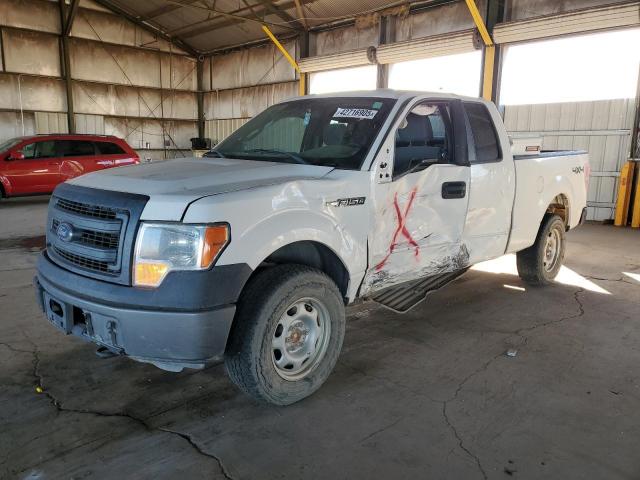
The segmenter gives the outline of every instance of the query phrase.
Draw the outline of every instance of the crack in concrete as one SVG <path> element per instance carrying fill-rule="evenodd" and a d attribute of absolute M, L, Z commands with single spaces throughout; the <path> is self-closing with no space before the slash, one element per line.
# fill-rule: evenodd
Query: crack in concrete
<path fill-rule="evenodd" d="M 405 417 L 401 417 L 389 424 L 374 431 L 363 438 L 357 443 L 361 444 L 375 436 L 381 433 L 390 429 L 399 423 Z"/>
<path fill-rule="evenodd" d="M 523 340 L 519 345 L 525 345 L 528 341 L 529 335 L 523 335 L 523 333 L 529 333 L 544 327 L 561 323 L 573 319 L 582 317 L 585 313 L 584 305 L 579 298 L 579 295 L 584 292 L 584 288 L 580 288 L 573 293 L 574 300 L 577 304 L 578 308 L 578 312 L 572 315 L 566 316 L 529 327 L 522 328 L 515 331 L 514 335 L 520 336 Z"/>
<path fill-rule="evenodd" d="M 179 436 L 185 440 L 200 454 L 207 457 L 214 459 L 217 463 L 224 477 L 229 480 L 234 480 L 233 478 L 219 457 L 211 453 L 206 452 L 193 438 L 191 435 L 161 427 L 159 427 L 156 429 L 164 432 Z"/>
<path fill-rule="evenodd" d="M 193 438 L 190 434 L 188 434 L 162 427 L 153 427 L 147 423 L 145 419 L 138 417 L 126 412 L 105 412 L 96 410 L 68 408 L 63 406 L 60 400 L 44 388 L 44 377 L 40 372 L 39 368 L 40 362 L 40 353 L 35 344 L 27 337 L 28 341 L 33 345 L 34 349 L 31 351 L 18 349 L 6 343 L 0 343 L 2 345 L 13 351 L 32 354 L 33 360 L 33 366 L 32 375 L 36 379 L 37 383 L 36 387 L 40 389 L 42 394 L 44 394 L 55 409 L 57 414 L 61 413 L 69 413 L 93 415 L 100 417 L 111 417 L 124 418 L 134 422 L 142 427 L 149 432 L 157 431 L 177 436 L 187 441 L 190 446 L 199 454 L 215 461 L 223 476 L 229 480 L 233 480 L 233 478 L 219 457 L 211 453 L 206 452 Z M 73 447 L 70 451 L 81 447 L 85 444 Z M 8 459 L 5 459 L 1 464 L 5 464 Z M 179 408 L 179 404 L 174 408 Z"/>
<path fill-rule="evenodd" d="M 442 402 L 442 415 L 447 425 L 454 435 L 458 442 L 458 446 L 473 460 L 474 460 L 484 480 L 486 480 L 488 476 L 483 466 L 479 456 L 473 453 L 465 444 L 456 427 L 451 420 L 447 412 L 447 408 L 450 403 L 456 400 L 460 392 L 467 383 L 474 377 L 482 372 L 487 370 L 492 363 L 497 359 L 502 356 L 502 352 L 495 355 L 478 368 L 464 378 L 458 385 L 452 396 Z"/>

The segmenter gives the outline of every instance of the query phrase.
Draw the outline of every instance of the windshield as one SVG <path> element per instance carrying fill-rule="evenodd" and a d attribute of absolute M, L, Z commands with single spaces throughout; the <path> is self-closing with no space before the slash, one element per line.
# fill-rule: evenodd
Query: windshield
<path fill-rule="evenodd" d="M 342 169 L 359 170 L 373 142 L 396 100 L 394 99 L 366 97 L 367 98 L 346 97 L 344 98 L 311 98 L 274 105 L 266 110 L 244 125 L 213 150 L 208 156 L 219 156 L 243 159 L 328 166 Z"/>
<path fill-rule="evenodd" d="M 3 152 L 11 148 L 19 143 L 22 139 L 20 138 L 14 138 L 6 141 L 0 144 L 0 152 Z"/>

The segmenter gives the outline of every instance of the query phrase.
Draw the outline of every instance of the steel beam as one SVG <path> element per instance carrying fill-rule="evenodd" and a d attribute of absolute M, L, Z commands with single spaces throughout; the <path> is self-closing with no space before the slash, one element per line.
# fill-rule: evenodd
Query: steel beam
<path fill-rule="evenodd" d="M 72 134 L 76 133 L 75 115 L 73 97 L 73 88 L 69 50 L 68 33 L 71 29 L 71 24 L 75 16 L 74 8 L 76 12 L 79 0 L 74 0 L 71 5 L 69 15 L 67 11 L 65 0 L 59 0 L 59 8 L 61 24 L 61 30 L 62 34 L 60 38 L 61 69 L 65 82 L 65 86 L 67 106 L 67 118 L 68 132 Z"/>

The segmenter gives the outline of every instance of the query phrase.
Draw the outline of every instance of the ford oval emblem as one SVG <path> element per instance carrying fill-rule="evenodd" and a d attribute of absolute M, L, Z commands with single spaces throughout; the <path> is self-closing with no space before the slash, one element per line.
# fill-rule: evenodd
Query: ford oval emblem
<path fill-rule="evenodd" d="M 56 234 L 59 239 L 65 242 L 70 242 L 73 238 L 73 227 L 69 223 L 63 222 L 58 225 L 56 230 Z"/>

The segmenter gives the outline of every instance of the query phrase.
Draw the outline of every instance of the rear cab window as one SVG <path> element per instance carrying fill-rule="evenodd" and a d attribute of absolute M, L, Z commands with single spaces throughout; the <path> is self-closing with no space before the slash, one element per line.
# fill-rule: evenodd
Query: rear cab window
<path fill-rule="evenodd" d="M 464 102 L 464 108 L 468 121 L 468 125 L 471 131 L 470 140 L 470 148 L 471 152 L 470 163 L 484 163 L 497 162 L 502 161 L 499 141 L 492 118 L 489 111 L 485 105 L 481 103 L 471 102 Z"/>

